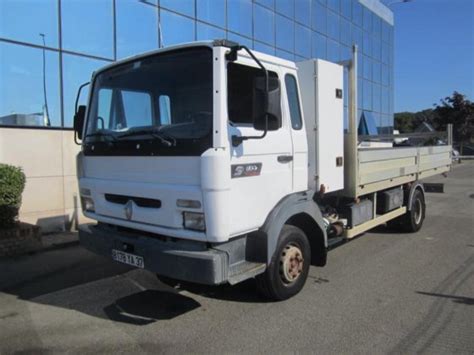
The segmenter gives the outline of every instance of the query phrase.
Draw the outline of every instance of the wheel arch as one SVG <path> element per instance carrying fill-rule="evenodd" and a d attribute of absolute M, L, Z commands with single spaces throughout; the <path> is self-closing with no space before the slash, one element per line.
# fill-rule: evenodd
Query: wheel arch
<path fill-rule="evenodd" d="M 312 199 L 314 192 L 310 190 L 309 191 L 301 192 L 289 195 L 282 199 L 274 208 L 270 213 L 260 231 L 266 235 L 267 245 L 267 264 L 269 264 L 275 251 L 280 233 L 284 225 L 287 224 L 300 228 L 306 235 L 310 244 L 312 252 L 312 263 L 319 266 L 324 266 L 326 262 L 327 248 L 327 236 L 323 218 L 319 207 Z"/>
<path fill-rule="evenodd" d="M 416 190 L 420 191 L 422 195 L 424 200 L 425 200 L 425 190 L 423 185 L 420 181 L 416 181 L 411 185 L 409 189 L 405 190 L 406 191 L 405 196 L 405 207 L 406 205 L 408 211 L 411 211 L 412 205 L 413 196 L 414 196 Z"/>
<path fill-rule="evenodd" d="M 313 218 L 305 212 L 303 212 L 293 216 L 288 219 L 285 223 L 299 228 L 304 232 L 307 237 L 311 247 L 311 264 L 318 266 L 324 266 L 326 263 L 327 257 L 325 236 L 323 231 Z"/>

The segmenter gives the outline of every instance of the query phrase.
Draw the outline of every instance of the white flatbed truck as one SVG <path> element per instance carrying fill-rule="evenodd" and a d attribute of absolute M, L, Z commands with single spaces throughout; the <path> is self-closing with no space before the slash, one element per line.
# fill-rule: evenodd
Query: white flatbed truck
<path fill-rule="evenodd" d="M 424 189 L 420 179 L 449 171 L 451 163 L 451 142 L 444 146 L 358 149 L 357 118 L 357 47 L 353 49 L 353 60 L 342 63 L 332 63 L 317 59 L 296 63 L 260 53 L 226 40 L 217 40 L 179 45 L 132 57 L 102 68 L 93 74 L 87 107 L 77 106 L 74 122 L 75 134 L 82 147 L 77 159 L 79 184 L 83 214 L 98 223 L 80 226 L 80 244 L 93 252 L 155 273 L 165 282 L 182 281 L 213 285 L 228 283 L 233 284 L 256 277 L 259 290 L 267 297 L 277 300 L 287 299 L 300 291 L 305 283 L 310 265 L 322 266 L 326 264 L 328 247 L 336 241 L 352 238 L 378 225 L 389 222 L 413 233 L 421 228 L 425 215 Z M 344 95 L 349 95 L 349 123 L 346 133 L 343 126 Z M 349 87 L 343 88 L 343 70 L 349 71 Z"/>

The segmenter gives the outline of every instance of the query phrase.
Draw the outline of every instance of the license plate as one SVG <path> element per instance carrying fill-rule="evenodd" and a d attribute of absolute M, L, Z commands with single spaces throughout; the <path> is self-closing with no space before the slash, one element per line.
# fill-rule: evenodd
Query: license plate
<path fill-rule="evenodd" d="M 112 252 L 112 258 L 116 261 L 130 265 L 140 268 L 144 268 L 144 259 L 143 257 L 127 253 L 117 250 L 113 249 Z"/>

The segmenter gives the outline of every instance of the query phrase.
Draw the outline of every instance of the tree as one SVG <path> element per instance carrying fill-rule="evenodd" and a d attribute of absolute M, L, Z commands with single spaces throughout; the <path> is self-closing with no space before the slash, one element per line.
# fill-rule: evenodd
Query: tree
<path fill-rule="evenodd" d="M 473 142 L 474 136 L 474 103 L 467 99 L 466 96 L 455 91 L 451 96 L 440 100 L 440 104 L 436 105 L 433 114 L 433 121 L 434 127 L 438 130 L 445 130 L 448 124 L 453 124 L 453 135 L 454 141 L 459 142 L 460 146 L 460 154 L 463 155 L 463 149 L 466 143 L 468 144 Z"/>
<path fill-rule="evenodd" d="M 414 113 L 412 112 L 407 112 L 395 113 L 394 117 L 395 119 L 395 129 L 399 130 L 402 133 L 410 133 L 414 131 L 421 123 L 426 122 L 432 124 L 433 120 L 433 109 L 427 109 L 425 110 Z"/>

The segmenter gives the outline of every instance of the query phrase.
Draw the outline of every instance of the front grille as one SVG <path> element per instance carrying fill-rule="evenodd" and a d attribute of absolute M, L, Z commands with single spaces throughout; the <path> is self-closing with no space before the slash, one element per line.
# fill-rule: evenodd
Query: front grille
<path fill-rule="evenodd" d="M 117 204 L 125 205 L 128 201 L 133 201 L 136 205 L 140 207 L 151 208 L 160 208 L 161 206 L 161 200 L 145 198 L 140 197 L 121 195 L 113 194 L 105 194 L 105 197 L 106 201 Z"/>

